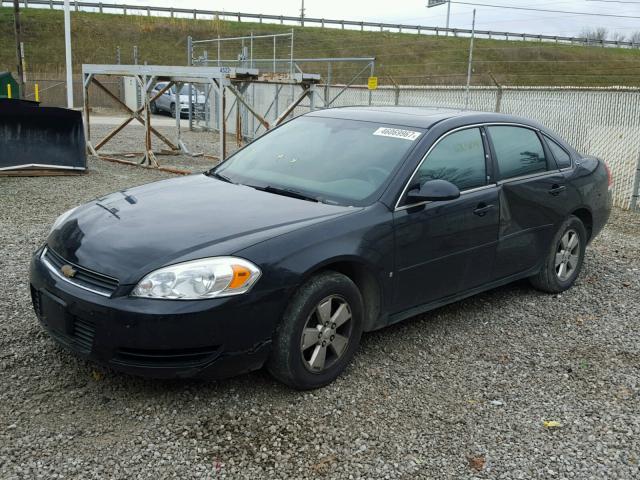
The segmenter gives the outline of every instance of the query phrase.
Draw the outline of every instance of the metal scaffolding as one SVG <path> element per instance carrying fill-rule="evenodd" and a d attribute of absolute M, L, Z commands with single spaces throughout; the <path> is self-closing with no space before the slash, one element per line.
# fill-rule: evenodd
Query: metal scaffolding
<path fill-rule="evenodd" d="M 227 128 L 226 123 L 226 95 L 228 91 L 235 99 L 237 105 L 242 104 L 267 130 L 281 124 L 303 99 L 310 97 L 312 105 L 316 91 L 315 86 L 320 80 L 320 75 L 297 73 L 261 73 L 258 69 L 223 66 L 217 67 L 126 65 L 99 65 L 85 64 L 82 69 L 83 73 L 84 122 L 88 152 L 99 158 L 107 158 L 99 154 L 99 150 L 135 119 L 145 127 L 144 150 L 140 164 L 153 167 L 160 168 L 151 141 L 153 135 L 168 146 L 172 153 L 190 154 L 181 139 L 180 113 L 176 114 L 176 140 L 172 141 L 151 125 L 151 104 L 175 84 L 176 105 L 179 105 L 179 93 L 182 86 L 196 84 L 206 85 L 214 91 L 220 100 L 220 106 L 217 110 L 219 142 L 217 159 L 224 160 L 227 152 L 226 143 Z M 278 117 L 270 124 L 244 97 L 244 93 L 251 83 L 299 86 L 301 91 Z M 89 86 L 93 84 L 110 97 L 129 117 L 95 144 L 91 137 Z M 97 76 L 104 77 L 130 77 L 135 79 L 141 92 L 142 106 L 133 110 L 108 89 L 98 80 Z M 153 87 L 159 82 L 167 82 L 164 88 L 152 94 Z M 237 122 L 241 121 L 238 115 Z"/>

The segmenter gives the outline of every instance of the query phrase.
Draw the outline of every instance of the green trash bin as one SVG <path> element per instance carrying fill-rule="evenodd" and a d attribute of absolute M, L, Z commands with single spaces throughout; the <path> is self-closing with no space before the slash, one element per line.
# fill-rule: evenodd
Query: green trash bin
<path fill-rule="evenodd" d="M 0 98 L 8 98 L 9 94 L 9 90 L 8 86 L 10 86 L 11 94 L 11 98 L 16 99 L 20 99 L 19 85 L 13 77 L 10 72 L 0 72 Z"/>

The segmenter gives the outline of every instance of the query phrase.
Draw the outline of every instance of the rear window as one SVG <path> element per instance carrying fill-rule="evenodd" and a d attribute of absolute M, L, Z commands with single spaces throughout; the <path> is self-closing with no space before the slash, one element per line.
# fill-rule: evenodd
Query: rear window
<path fill-rule="evenodd" d="M 567 168 L 571 166 L 571 158 L 569 154 L 558 144 L 547 136 L 545 136 L 547 143 L 548 147 L 556 161 L 557 165 L 559 169 Z"/>
<path fill-rule="evenodd" d="M 536 132 L 528 128 L 509 126 L 490 126 L 488 129 L 493 145 L 501 179 L 507 179 L 547 171 L 547 163 L 543 147 Z"/>

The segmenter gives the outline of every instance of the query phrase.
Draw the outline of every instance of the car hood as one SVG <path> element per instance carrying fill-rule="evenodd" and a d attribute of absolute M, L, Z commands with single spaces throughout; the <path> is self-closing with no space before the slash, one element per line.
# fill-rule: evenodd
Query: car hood
<path fill-rule="evenodd" d="M 121 284 L 135 283 L 145 274 L 161 266 L 197 258 L 221 255 L 228 255 L 278 235 L 357 210 L 353 207 L 331 205 L 302 200 L 260 191 L 250 187 L 223 182 L 202 174 L 162 181 L 113 193 L 78 208 L 49 234 L 47 245 L 68 261 L 84 267 L 119 279 Z"/>

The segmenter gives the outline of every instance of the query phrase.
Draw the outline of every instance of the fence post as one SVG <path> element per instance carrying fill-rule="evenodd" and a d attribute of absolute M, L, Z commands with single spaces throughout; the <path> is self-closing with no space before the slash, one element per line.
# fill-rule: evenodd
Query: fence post
<path fill-rule="evenodd" d="M 503 93 L 503 90 L 501 85 L 497 85 L 496 102 L 495 109 L 495 113 L 500 113 L 501 111 L 501 105 Z"/>
<path fill-rule="evenodd" d="M 631 201 L 631 205 L 630 207 L 632 211 L 636 211 L 640 210 L 640 155 L 639 155 L 637 163 L 636 173 L 634 181 L 634 184 Z"/>
<path fill-rule="evenodd" d="M 329 103 L 330 99 L 330 92 L 332 77 L 332 66 L 331 62 L 327 62 L 327 76 L 325 84 L 324 101 L 325 106 Z"/>

